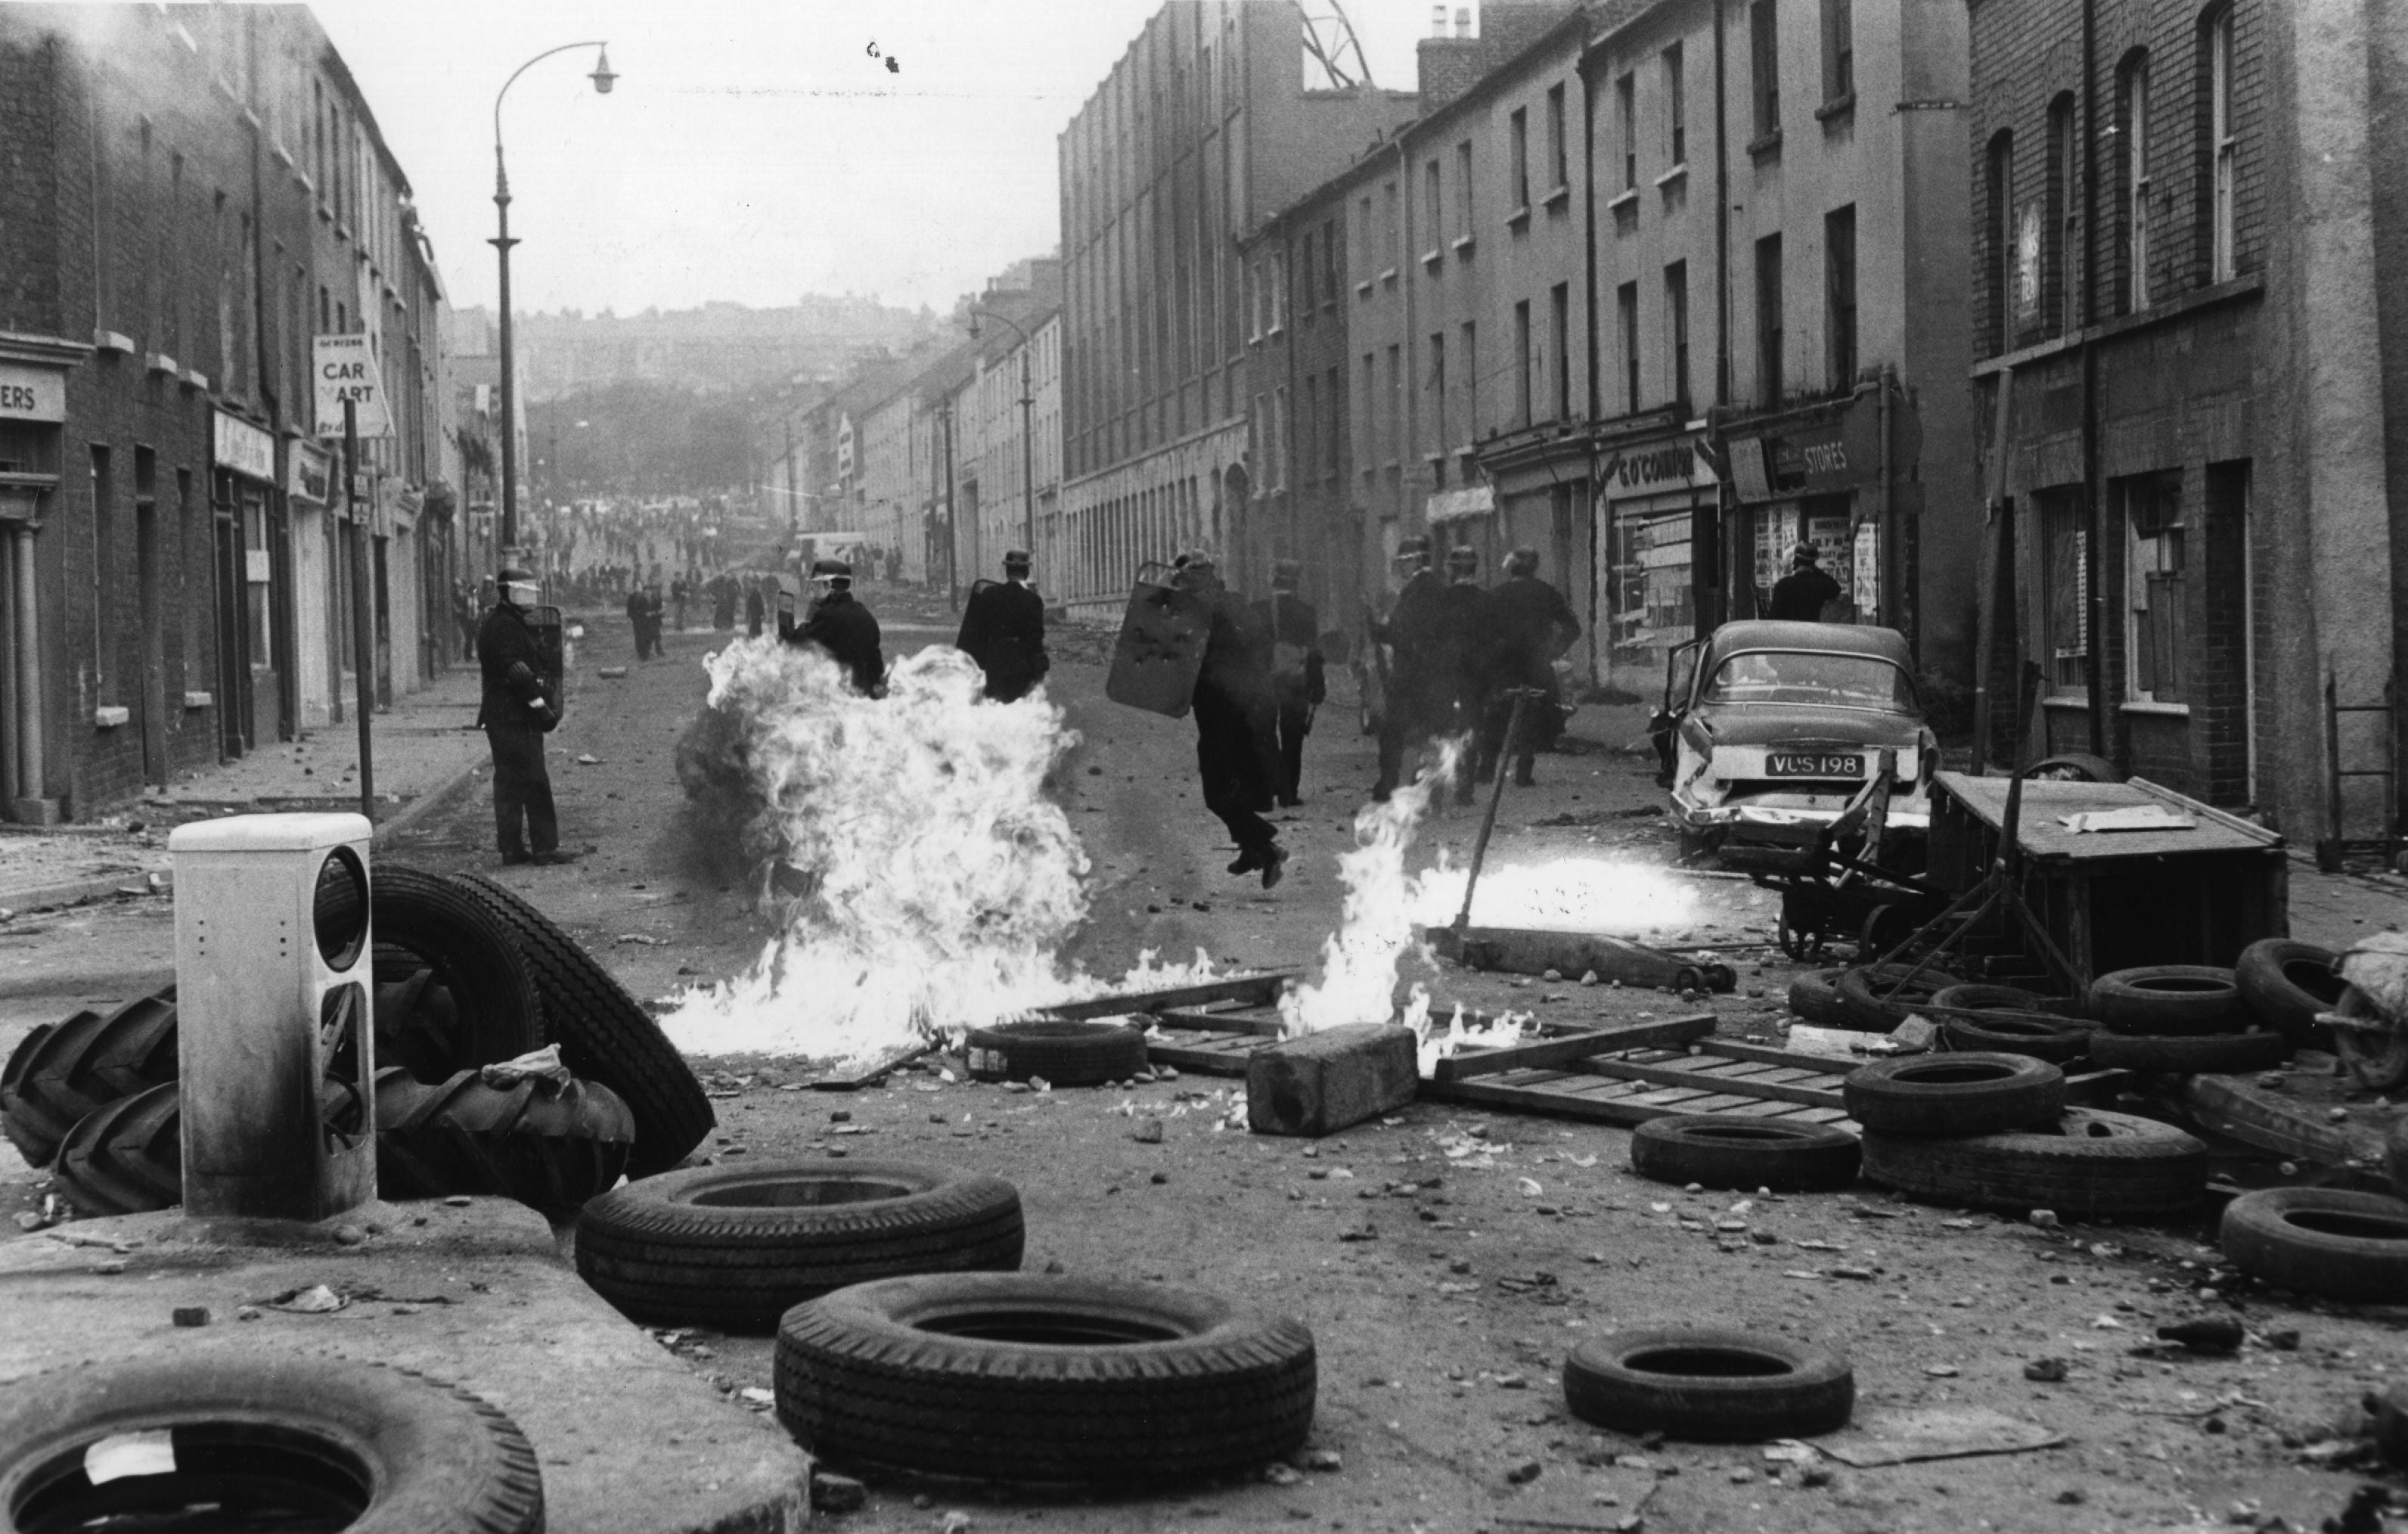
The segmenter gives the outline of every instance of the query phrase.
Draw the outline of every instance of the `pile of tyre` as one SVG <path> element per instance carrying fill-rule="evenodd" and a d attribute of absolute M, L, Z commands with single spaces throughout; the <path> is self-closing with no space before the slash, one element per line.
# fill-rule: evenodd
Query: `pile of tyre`
<path fill-rule="evenodd" d="M 509 889 L 475 874 L 448 879 L 401 865 L 378 863 L 370 879 L 380 1192 L 393 1199 L 462 1194 L 507 1197 L 564 1215 L 627 1175 L 642 1176 L 678 1165 L 711 1131 L 715 1117 L 700 1083 L 643 1008 L 563 930 Z M 103 1012 L 85 1011 L 30 1031 L 0 1070 L 0 1129 L 30 1163 L 51 1171 L 54 1191 L 81 1214 L 112 1215 L 167 1208 L 181 1200 L 175 987 L 171 986 Z M 555 1044 L 574 1083 L 555 1093 L 534 1080 L 488 1083 L 481 1069 Z M 358 899 L 345 885 L 322 885 L 317 919 L 324 931 L 356 926 Z"/>

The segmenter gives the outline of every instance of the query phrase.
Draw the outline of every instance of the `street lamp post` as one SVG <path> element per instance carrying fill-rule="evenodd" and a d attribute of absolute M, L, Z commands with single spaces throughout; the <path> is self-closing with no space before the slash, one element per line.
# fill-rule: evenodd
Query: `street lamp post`
<path fill-rule="evenodd" d="M 509 235 L 508 211 L 511 200 L 504 158 L 500 112 L 508 89 L 533 65 L 555 54 L 590 46 L 599 50 L 595 69 L 589 76 L 597 93 L 609 94 L 617 77 L 609 68 L 605 41 L 586 41 L 558 46 L 526 60 L 509 79 L 495 97 L 494 119 L 496 176 L 497 237 L 490 241 L 498 251 L 499 348 L 501 422 L 501 471 L 499 524 L 504 560 L 509 558 L 517 544 L 514 351 L 510 280 L 510 250 L 517 242 Z"/>
<path fill-rule="evenodd" d="M 1034 344 L 1025 330 L 1008 317 L 995 311 L 973 308 L 971 311 L 970 333 L 975 339 L 979 316 L 993 318 L 1010 327 L 1020 338 L 1020 404 L 1023 420 L 1023 455 L 1024 549 L 1033 556 L 1037 553 L 1033 512 L 1033 393 L 1030 375 L 1030 356 Z"/>

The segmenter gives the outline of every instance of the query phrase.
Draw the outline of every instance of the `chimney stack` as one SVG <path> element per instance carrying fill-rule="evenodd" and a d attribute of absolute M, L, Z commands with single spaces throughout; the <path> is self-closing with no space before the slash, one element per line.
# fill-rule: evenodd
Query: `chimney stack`
<path fill-rule="evenodd" d="M 1447 7 L 1442 2 L 1432 7 L 1432 30 L 1431 36 L 1438 38 L 1446 37 L 1446 22 Z"/>
<path fill-rule="evenodd" d="M 1455 10 L 1455 36 L 1459 39 L 1469 39 L 1474 36 L 1472 28 L 1472 10 L 1468 7 L 1460 7 Z"/>

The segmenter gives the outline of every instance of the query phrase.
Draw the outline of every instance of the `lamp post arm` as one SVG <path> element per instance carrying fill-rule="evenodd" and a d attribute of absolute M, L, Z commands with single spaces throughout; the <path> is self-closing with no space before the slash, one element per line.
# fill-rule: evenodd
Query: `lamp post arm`
<path fill-rule="evenodd" d="M 497 168 L 501 156 L 502 138 L 500 112 L 506 93 L 524 72 L 534 65 L 559 53 L 587 47 L 607 47 L 607 40 L 588 40 L 557 46 L 533 56 L 521 65 L 507 80 L 496 95 L 493 116 L 497 162 Z"/>

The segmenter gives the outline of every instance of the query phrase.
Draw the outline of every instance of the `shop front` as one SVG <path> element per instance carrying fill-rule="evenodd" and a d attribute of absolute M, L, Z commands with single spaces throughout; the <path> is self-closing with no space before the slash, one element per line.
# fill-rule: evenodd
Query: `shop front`
<path fill-rule="evenodd" d="M 294 575 L 293 602 L 298 719 L 302 729 L 322 727 L 342 720 L 342 699 L 336 694 L 334 680 L 340 670 L 340 638 L 331 618 L 336 607 L 333 526 L 328 508 L 332 492 L 333 459 L 326 451 L 305 438 L 287 437 L 287 495 Z"/>
<path fill-rule="evenodd" d="M 221 602 L 219 644 L 222 750 L 230 757 L 280 737 L 281 681 L 279 666 L 279 566 L 289 583 L 289 556 L 277 547 L 273 497 L 277 483 L 275 437 L 258 425 L 220 409 L 212 415 L 212 504 L 217 522 L 219 590 L 232 598 Z"/>
<path fill-rule="evenodd" d="M 65 737 L 49 727 L 55 670 L 55 553 L 46 549 L 44 528 L 58 498 L 68 370 L 89 350 L 66 343 L 8 337 L 0 341 L 0 820 L 49 824 L 61 818 L 62 798 L 57 787 Z"/>
<path fill-rule="evenodd" d="M 1599 594 L 1600 622 L 1596 624 L 1598 669 L 1604 684 L 1648 698 L 1660 693 L 1668 652 L 1700 632 L 1699 584 L 1712 595 L 1717 565 L 1712 544 L 1722 483 L 1704 431 L 1609 445 L 1600 450 L 1594 509 L 1595 590 Z"/>
<path fill-rule="evenodd" d="M 1898 627 L 1914 641 L 1914 615 L 1899 594 L 1913 590 L 1914 516 L 1922 486 L 1900 467 L 1914 464 L 1918 445 L 1912 409 L 1895 394 L 1886 409 L 1878 385 L 1843 399 L 1727 425 L 1724 437 L 1733 492 L 1725 529 L 1731 552 L 1727 596 L 1732 617 L 1770 615 L 1773 585 L 1792 568 L 1793 556 L 1802 542 L 1813 544 L 1820 567 L 1839 583 L 1841 595 L 1824 609 L 1823 621 Z M 1882 493 L 1886 469 L 1890 494 Z"/>

